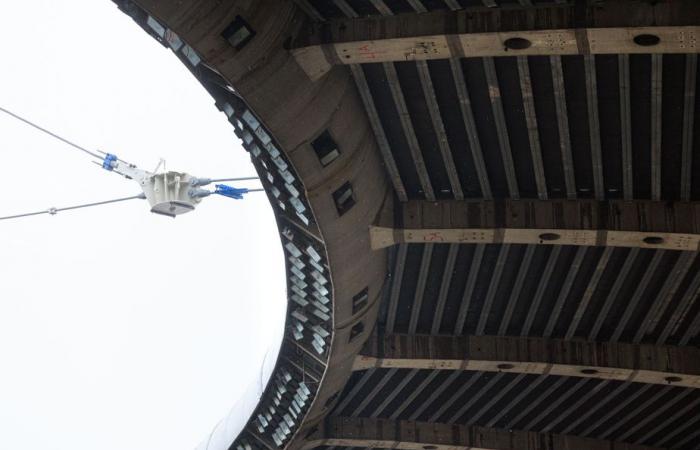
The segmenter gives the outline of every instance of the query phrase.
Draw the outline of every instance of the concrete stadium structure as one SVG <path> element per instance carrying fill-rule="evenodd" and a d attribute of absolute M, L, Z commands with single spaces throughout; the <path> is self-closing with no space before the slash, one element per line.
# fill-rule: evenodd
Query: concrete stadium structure
<path fill-rule="evenodd" d="M 274 450 L 337 447 L 424 449 L 472 448 L 500 450 L 700 449 L 700 120 L 697 67 L 700 32 L 700 4 L 692 0 L 286 0 L 113 0 L 161 44 L 172 49 L 211 94 L 249 152 L 275 211 L 286 259 L 289 298 L 285 336 L 273 376 L 244 429 L 222 448 Z"/>

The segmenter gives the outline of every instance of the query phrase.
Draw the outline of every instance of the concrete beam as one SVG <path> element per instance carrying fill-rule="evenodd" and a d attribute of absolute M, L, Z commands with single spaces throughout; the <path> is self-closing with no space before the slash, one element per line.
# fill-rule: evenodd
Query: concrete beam
<path fill-rule="evenodd" d="M 532 337 L 476 336 L 444 336 L 394 334 L 371 338 L 362 354 L 357 356 L 353 366 L 354 371 L 376 368 L 477 371 L 542 374 L 634 382 L 700 388 L 700 349 L 695 347 L 682 347 L 613 343 L 599 343 Z"/>
<path fill-rule="evenodd" d="M 399 228 L 372 226 L 370 232 L 372 248 L 379 249 L 401 243 L 449 243 L 482 244 L 494 243 L 627 247 L 693 251 L 700 250 L 700 202 L 621 201 L 569 200 L 546 200 L 458 201 L 446 200 L 433 202 L 423 201 L 410 201 L 399 205 Z"/>
<path fill-rule="evenodd" d="M 293 44 L 292 54 L 311 79 L 318 79 L 335 65 L 467 57 L 538 55 L 659 53 L 697 53 L 696 37 L 700 35 L 700 13 L 694 0 L 680 0 L 672 2 L 653 2 L 613 0 L 597 6 L 563 5 L 526 9 L 497 8 L 480 10 L 447 10 L 434 12 L 336 20 L 314 25 L 298 36 Z M 649 41 L 638 43 L 633 39 L 641 35 L 653 35 L 661 39 L 653 45 Z M 517 38 L 516 42 L 507 40 Z"/>
<path fill-rule="evenodd" d="M 426 422 L 400 421 L 385 419 L 338 417 L 330 417 L 327 421 L 322 437 L 310 441 L 302 448 L 306 450 L 321 446 L 358 447 L 363 448 L 382 448 L 412 450 L 538 450 L 542 449 L 555 450 L 571 450 L 575 449 L 598 450 L 653 450 L 658 448 L 634 444 L 574 436 L 511 430 L 505 430 L 483 427 Z"/>

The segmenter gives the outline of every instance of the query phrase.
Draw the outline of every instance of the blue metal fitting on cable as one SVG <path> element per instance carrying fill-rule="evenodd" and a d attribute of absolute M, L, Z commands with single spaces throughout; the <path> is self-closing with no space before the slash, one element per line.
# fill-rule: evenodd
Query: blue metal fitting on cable
<path fill-rule="evenodd" d="M 221 184 L 218 184 L 214 186 L 216 188 L 214 192 L 216 194 L 235 199 L 243 199 L 243 195 L 250 191 L 246 188 L 237 188 Z"/>
<path fill-rule="evenodd" d="M 105 170 L 112 171 L 116 162 L 119 158 L 117 156 L 109 153 L 107 153 L 104 158 L 102 164 L 102 166 Z"/>

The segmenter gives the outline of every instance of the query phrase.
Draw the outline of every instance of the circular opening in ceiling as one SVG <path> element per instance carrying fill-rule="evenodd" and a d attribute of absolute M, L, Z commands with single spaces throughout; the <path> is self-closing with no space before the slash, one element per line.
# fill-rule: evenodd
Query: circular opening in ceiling
<path fill-rule="evenodd" d="M 665 380 L 669 383 L 676 383 L 682 381 L 682 379 L 681 377 L 674 376 L 670 376 L 665 378 Z"/>
<path fill-rule="evenodd" d="M 580 372 L 583 374 L 589 375 L 593 375 L 598 373 L 598 370 L 594 369 L 582 369 Z"/>
<path fill-rule="evenodd" d="M 633 40 L 637 45 L 642 46 L 648 47 L 658 45 L 661 40 L 659 36 L 651 34 L 641 34 L 634 37 Z"/>
<path fill-rule="evenodd" d="M 665 241 L 662 237 L 656 236 L 649 236 L 642 239 L 645 244 L 653 245 L 657 245 L 661 244 Z"/>
<path fill-rule="evenodd" d="M 509 370 L 514 368 L 514 366 L 513 364 L 505 363 L 501 363 L 503 364 L 498 364 L 497 367 L 500 370 Z"/>
<path fill-rule="evenodd" d="M 524 38 L 518 37 L 515 37 L 504 40 L 504 44 L 506 49 L 513 50 L 523 50 L 531 47 L 532 43 L 530 40 Z"/>
<path fill-rule="evenodd" d="M 559 234 L 555 233 L 544 233 L 539 235 L 539 239 L 543 241 L 555 241 L 560 239 L 561 237 Z"/>

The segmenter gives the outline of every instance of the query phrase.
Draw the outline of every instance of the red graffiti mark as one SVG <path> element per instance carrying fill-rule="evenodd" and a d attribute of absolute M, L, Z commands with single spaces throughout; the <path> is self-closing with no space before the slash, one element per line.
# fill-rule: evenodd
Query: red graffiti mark
<path fill-rule="evenodd" d="M 443 242 L 444 240 L 443 236 L 439 233 L 437 232 L 433 232 L 425 235 L 424 234 L 423 240 L 426 242 L 432 242 L 436 241 Z"/>
<path fill-rule="evenodd" d="M 370 59 L 376 59 L 377 55 L 376 52 L 375 52 L 371 49 L 369 44 L 365 44 L 357 48 L 359 55 L 365 58 Z"/>

